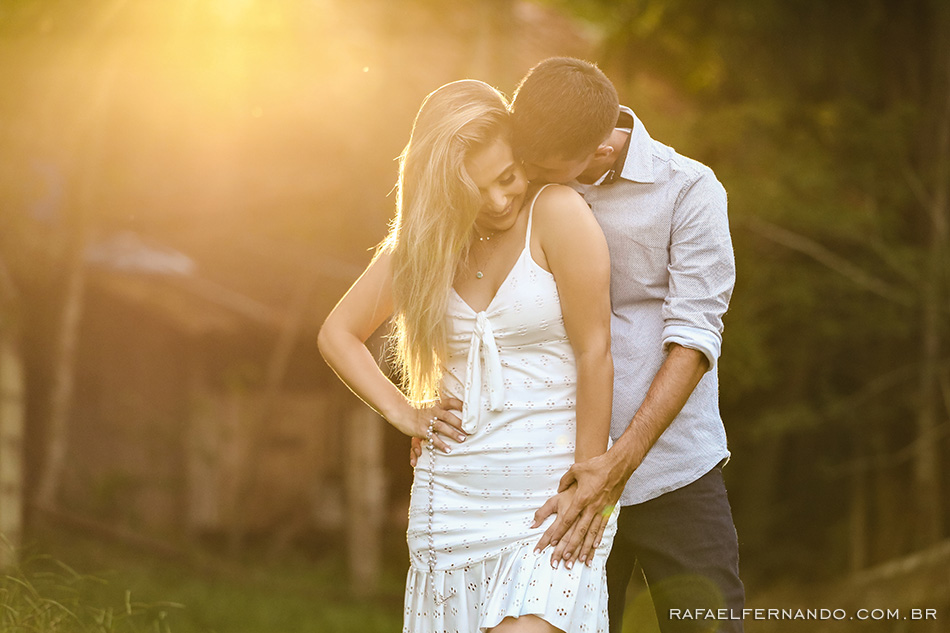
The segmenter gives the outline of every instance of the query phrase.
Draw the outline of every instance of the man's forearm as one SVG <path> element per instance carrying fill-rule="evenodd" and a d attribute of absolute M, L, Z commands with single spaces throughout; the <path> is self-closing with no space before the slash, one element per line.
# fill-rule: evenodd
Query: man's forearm
<path fill-rule="evenodd" d="M 613 476 L 615 485 L 626 481 L 641 463 L 660 436 L 678 415 L 710 365 L 702 352 L 672 344 L 668 355 L 654 378 L 642 404 L 632 419 L 628 427 L 607 453 L 611 458 Z"/>
<path fill-rule="evenodd" d="M 552 555 L 552 562 L 564 558 L 571 559 L 579 554 L 589 555 L 590 551 L 580 552 L 583 536 L 576 535 L 559 542 L 576 520 L 583 525 L 582 533 L 586 534 L 595 516 L 603 518 L 605 508 L 617 502 L 623 487 L 659 437 L 676 417 L 708 368 L 708 361 L 703 353 L 673 344 L 667 357 L 654 379 L 641 406 L 623 434 L 605 454 L 574 464 L 559 484 L 559 494 L 551 498 L 535 515 L 534 528 L 554 512 L 559 516 L 545 532 L 538 544 L 539 550 L 553 543 L 556 547 Z M 570 501 L 564 501 L 563 497 L 576 483 L 576 489 Z M 595 547 L 605 524 L 601 522 L 595 530 L 600 532 L 594 542 Z M 561 502 L 568 504 L 566 508 L 562 507 Z"/>

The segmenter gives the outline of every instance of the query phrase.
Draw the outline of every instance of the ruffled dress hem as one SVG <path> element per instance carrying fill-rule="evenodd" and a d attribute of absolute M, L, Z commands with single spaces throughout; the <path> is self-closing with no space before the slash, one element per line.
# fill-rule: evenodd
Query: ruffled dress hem
<path fill-rule="evenodd" d="M 554 570 L 550 563 L 551 548 L 537 554 L 533 550 L 539 537 L 533 536 L 491 557 L 459 568 L 432 571 L 411 567 L 407 576 L 403 633 L 483 633 L 498 625 L 507 617 L 535 615 L 567 633 L 607 633 L 606 548 L 602 546 L 596 551 L 591 567 L 579 562 L 569 570 L 563 565 Z"/>

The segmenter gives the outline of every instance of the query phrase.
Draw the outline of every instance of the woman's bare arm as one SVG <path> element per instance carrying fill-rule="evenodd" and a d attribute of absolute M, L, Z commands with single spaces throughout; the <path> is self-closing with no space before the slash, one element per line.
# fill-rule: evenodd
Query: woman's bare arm
<path fill-rule="evenodd" d="M 551 270 L 557 283 L 565 326 L 575 354 L 577 370 L 577 400 L 576 405 L 577 433 L 575 463 L 583 463 L 604 453 L 607 448 L 612 404 L 613 368 L 610 344 L 609 255 L 605 239 L 589 208 L 573 190 L 560 187 L 543 192 L 537 202 L 535 220 L 538 236 L 542 241 L 544 265 Z M 539 512 L 545 511 L 544 518 L 553 512 L 558 514 L 552 528 L 557 526 L 567 533 L 567 541 L 585 542 L 587 530 L 598 531 L 604 519 L 570 522 L 566 510 L 572 504 L 574 488 L 553 497 Z M 561 560 L 552 556 L 552 565 Z M 540 526 L 541 518 L 534 523 Z"/>
<path fill-rule="evenodd" d="M 331 312 L 324 323 L 318 336 L 318 346 L 326 361 L 351 391 L 404 434 L 415 437 L 425 437 L 432 417 L 438 417 L 441 421 L 436 424 L 435 445 L 444 450 L 450 450 L 439 435 L 464 441 L 460 419 L 442 405 L 454 407 L 456 403 L 443 403 L 422 409 L 416 408 L 381 370 L 365 342 L 393 313 L 391 282 L 391 255 L 383 253 L 373 261 Z"/>
<path fill-rule="evenodd" d="M 610 335 L 610 299 L 609 295 L 610 269 L 609 254 L 605 238 L 590 209 L 580 196 L 571 189 L 562 186 L 550 188 L 541 193 L 536 203 L 534 222 L 545 262 L 556 281 L 565 326 L 575 357 L 577 372 L 577 400 L 576 404 L 577 434 L 575 461 L 581 462 L 607 451 L 612 400 L 613 374 Z"/>

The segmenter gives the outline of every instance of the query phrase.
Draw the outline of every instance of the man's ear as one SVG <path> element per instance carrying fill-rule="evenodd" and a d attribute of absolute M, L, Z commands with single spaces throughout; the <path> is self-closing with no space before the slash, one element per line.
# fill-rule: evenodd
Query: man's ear
<path fill-rule="evenodd" d="M 615 148 L 611 145 L 605 143 L 598 146 L 594 153 L 594 160 L 602 160 L 608 158 L 615 152 Z"/>

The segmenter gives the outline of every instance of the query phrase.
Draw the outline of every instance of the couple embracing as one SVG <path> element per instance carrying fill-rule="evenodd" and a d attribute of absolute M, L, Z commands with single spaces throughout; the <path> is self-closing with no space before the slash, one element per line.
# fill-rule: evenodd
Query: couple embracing
<path fill-rule="evenodd" d="M 352 391 L 413 441 L 413 474 L 408 535 L 411 564 L 407 579 L 404 632 L 583 633 L 620 632 L 626 589 L 637 564 L 643 571 L 662 631 L 712 630 L 709 621 L 675 617 L 690 610 L 743 609 L 744 593 L 738 574 L 737 538 L 720 470 L 730 455 L 718 406 L 717 360 L 720 353 L 722 322 L 734 285 L 735 272 L 724 189 L 710 169 L 653 140 L 631 110 L 620 105 L 614 85 L 594 64 L 571 58 L 550 58 L 530 69 L 510 102 L 490 85 L 469 79 L 446 84 L 425 98 L 400 161 L 395 218 L 373 261 L 328 317 L 318 338 L 322 355 Z M 392 350 L 402 390 L 382 373 L 364 341 L 387 319 L 393 319 Z M 723 620 L 713 630 L 741 630 L 741 621 Z"/>

